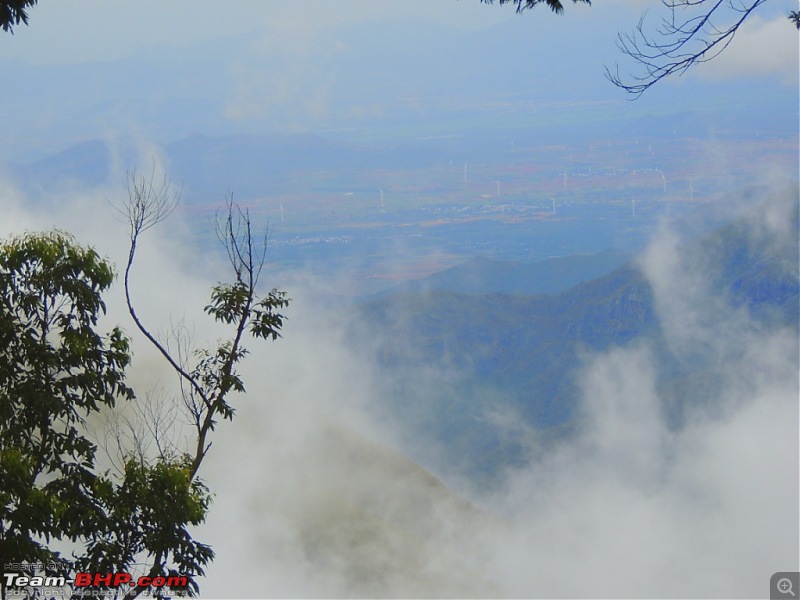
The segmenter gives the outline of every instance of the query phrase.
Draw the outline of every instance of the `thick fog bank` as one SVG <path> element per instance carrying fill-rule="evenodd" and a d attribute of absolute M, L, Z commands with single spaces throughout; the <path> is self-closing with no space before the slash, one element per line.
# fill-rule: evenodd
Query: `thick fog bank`
<path fill-rule="evenodd" d="M 665 230 L 649 247 L 639 263 L 655 295 L 660 326 L 676 361 L 708 360 L 725 383 L 695 399 L 692 385 L 687 385 L 682 424 L 676 428 L 667 418 L 658 385 L 658 355 L 646 340 L 588 357 L 580 378 L 582 397 L 574 434 L 565 442 L 538 453 L 536 433 L 528 432 L 532 461 L 507 473 L 502 484 L 484 495 L 464 498 L 398 451 L 415 435 L 376 415 L 390 390 L 372 364 L 359 357 L 345 327 L 318 304 L 322 288 L 337 283 L 301 279 L 284 284 L 293 300 L 283 340 L 253 345 L 242 372 L 248 393 L 233 400 L 237 411 L 233 423 L 221 422 L 202 475 L 216 495 L 209 520 L 196 534 L 214 547 L 217 557 L 200 587 L 206 597 L 763 597 L 773 571 L 798 569 L 798 333 L 796 328 L 765 328 L 713 289 L 714 261 L 686 261 L 673 234 Z M 208 288 L 224 274 L 223 262 L 187 272 L 192 258 L 181 243 L 186 231 L 178 218 L 152 231 L 137 262 L 134 282 L 141 315 L 162 332 L 183 316 L 199 345 L 223 333 L 202 318 Z M 105 194 L 65 196 L 58 212 L 33 213 L 13 190 L 2 187 L 4 214 L 0 234 L 60 226 L 114 259 L 120 267 L 126 254 L 125 229 L 100 200 Z M 748 215 L 750 240 L 795 244 L 797 197 L 790 195 Z M 174 392 L 175 379 L 136 335 L 131 382 L 138 391 L 157 386 Z M 109 299 L 108 322 L 119 322 L 132 333 L 117 287 Z M 434 385 L 437 379 L 421 367 L 419 381 Z M 514 423 L 498 417 L 496 427 L 514 427 Z"/>

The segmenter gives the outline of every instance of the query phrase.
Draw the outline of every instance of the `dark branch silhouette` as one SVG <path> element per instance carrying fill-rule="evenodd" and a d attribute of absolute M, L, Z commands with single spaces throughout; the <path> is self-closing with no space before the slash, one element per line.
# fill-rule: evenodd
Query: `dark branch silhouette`
<path fill-rule="evenodd" d="M 2 0 L 0 3 L 0 28 L 7 32 L 13 33 L 13 26 L 22 23 L 28 25 L 28 19 L 27 8 L 36 4 L 39 0 Z"/>
<path fill-rule="evenodd" d="M 606 77 L 616 86 L 637 97 L 659 81 L 674 74 L 681 75 L 694 65 L 710 61 L 726 49 L 743 23 L 765 0 L 661 0 L 669 15 L 663 18 L 652 34 L 646 23 L 647 11 L 643 14 L 634 32 L 620 32 L 617 44 L 621 51 L 639 64 L 643 72 L 626 78 L 620 75 L 618 65 L 613 69 L 605 68 Z"/>
<path fill-rule="evenodd" d="M 512 4 L 516 6 L 516 11 L 519 13 L 527 9 L 531 9 L 540 4 L 546 4 L 554 12 L 558 14 L 562 14 L 564 10 L 564 6 L 560 0 L 499 0 L 499 4 Z M 580 2 L 587 4 L 591 4 L 591 0 L 573 0 L 574 4 Z M 482 3 L 489 4 L 493 4 L 495 0 L 481 0 Z"/>

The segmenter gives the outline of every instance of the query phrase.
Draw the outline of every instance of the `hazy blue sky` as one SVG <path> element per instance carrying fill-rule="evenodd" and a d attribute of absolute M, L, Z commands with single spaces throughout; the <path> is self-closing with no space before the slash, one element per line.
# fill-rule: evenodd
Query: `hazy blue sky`
<path fill-rule="evenodd" d="M 270 30 L 289 31 L 295 36 L 310 35 L 322 28 L 398 16 L 419 17 L 448 24 L 461 29 L 479 29 L 507 19 L 522 19 L 533 27 L 541 22 L 549 27 L 562 27 L 572 41 L 578 43 L 588 30 L 608 32 L 607 48 L 587 50 L 605 53 L 612 47 L 616 31 L 630 29 L 635 25 L 642 10 L 649 5 L 653 20 L 665 12 L 662 6 L 640 0 L 614 0 L 598 2 L 591 7 L 571 4 L 560 18 L 542 7 L 518 17 L 511 6 L 484 5 L 475 0 L 396 0 L 392 1 L 348 0 L 334 3 L 327 0 L 308 0 L 301 3 L 249 0 L 227 3 L 220 10 L 220 3 L 203 0 L 177 0 L 167 3 L 151 0 L 108 3 L 102 0 L 61 0 L 57 3 L 44 3 L 31 9 L 31 27 L 17 27 L 15 36 L 3 35 L 0 44 L 0 57 L 21 57 L 37 63 L 58 63 L 113 59 L 132 55 L 139 51 L 161 45 L 180 46 L 219 36 L 260 30 L 266 33 Z M 785 19 L 786 12 L 797 5 L 791 0 L 772 0 L 761 7 L 723 57 L 703 70 L 708 77 L 769 74 L 786 78 L 797 84 L 798 34 Z"/>
<path fill-rule="evenodd" d="M 17 117 L 0 123 L 0 160 L 27 161 L 87 140 L 132 135 L 163 143 L 194 133 L 225 134 L 273 131 L 326 131 L 363 126 L 420 124 L 425 118 L 436 123 L 461 111 L 492 106 L 508 115 L 519 109 L 527 115 L 553 107 L 584 107 L 590 119 L 609 119 L 605 106 L 620 114 L 670 113 L 741 106 L 753 114 L 779 114 L 783 123 L 796 114 L 798 79 L 798 33 L 785 16 L 794 0 L 771 0 L 754 13 L 723 55 L 708 63 L 656 86 L 633 105 L 603 77 L 604 64 L 630 73 L 635 67 L 615 46 L 617 33 L 635 28 L 645 5 L 641 0 L 605 0 L 589 6 L 569 4 L 561 17 L 542 7 L 517 15 L 513 6 L 485 5 L 476 0 L 362 0 L 286 2 L 247 0 L 223 4 L 202 0 L 104 2 L 100 0 L 44 2 L 30 10 L 30 24 L 0 37 L 0 71 L 14 92 L 0 97 L 0 111 Z M 663 5 L 651 6 L 648 17 L 652 29 L 667 15 Z M 582 117 L 576 114 L 564 118 L 576 123 Z"/>

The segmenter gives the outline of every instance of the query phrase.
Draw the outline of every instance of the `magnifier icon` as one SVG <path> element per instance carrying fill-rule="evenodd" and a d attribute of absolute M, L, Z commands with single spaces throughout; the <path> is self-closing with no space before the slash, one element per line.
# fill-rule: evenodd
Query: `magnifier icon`
<path fill-rule="evenodd" d="M 776 586 L 779 592 L 783 594 L 789 594 L 793 597 L 797 597 L 796 596 L 792 589 L 792 581 L 787 578 L 782 578 L 777 581 Z"/>

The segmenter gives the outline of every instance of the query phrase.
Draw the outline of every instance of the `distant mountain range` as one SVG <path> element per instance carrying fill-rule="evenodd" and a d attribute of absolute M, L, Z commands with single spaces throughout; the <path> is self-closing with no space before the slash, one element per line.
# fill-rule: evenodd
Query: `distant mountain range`
<path fill-rule="evenodd" d="M 217 201 L 223 194 L 234 191 L 242 200 L 296 191 L 297 175 L 316 170 L 336 173 L 345 179 L 359 181 L 365 172 L 386 170 L 414 170 L 463 160 L 512 164 L 519 161 L 523 147 L 592 143 L 598 140 L 635 140 L 655 144 L 673 138 L 724 137 L 726 130 L 735 129 L 735 118 L 725 114 L 711 116 L 696 111 L 644 116 L 633 115 L 570 126 L 524 121 L 516 124 L 511 119 L 498 123 L 477 118 L 455 123 L 441 135 L 421 135 L 432 131 L 421 122 L 398 128 L 384 138 L 372 139 L 356 131 L 243 133 L 211 134 L 194 133 L 169 141 L 153 141 L 127 135 L 112 134 L 101 139 L 92 138 L 58 147 L 33 160 L 24 160 L 24 154 L 10 160 L 0 160 L 0 174 L 6 176 L 27 193 L 42 193 L 72 187 L 78 189 L 110 183 L 117 184 L 127 170 L 150 170 L 153 153 L 159 158 L 171 179 L 185 183 L 184 200 L 190 204 Z M 646 158 L 646 168 L 655 166 Z"/>
<path fill-rule="evenodd" d="M 686 113 L 676 122 L 667 115 L 685 104 L 681 86 L 663 86 L 657 103 L 644 108 L 626 102 L 603 77 L 602 63 L 612 64 L 618 55 L 606 32 L 594 31 L 578 43 L 568 43 L 573 18 L 560 20 L 514 18 L 480 31 L 464 31 L 420 19 L 389 19 L 323 30 L 308 38 L 296 39 L 279 30 L 223 37 L 184 47 L 158 47 L 124 59 L 75 64 L 42 65 L 7 59 L 0 61 L 4 80 L 14 82 L 14 93 L 0 96 L 0 113 L 15 116 L 0 122 L 0 161 L 29 162 L 84 140 L 131 135 L 164 144 L 201 132 L 219 136 L 274 132 L 344 131 L 367 127 L 371 136 L 400 131 L 402 135 L 438 135 L 464 131 L 474 119 L 489 115 L 495 129 L 532 125 L 541 128 L 543 139 L 567 141 L 579 130 L 619 122 L 620 130 L 705 136 L 711 131 L 716 136 L 736 125 L 742 111 L 748 113 L 748 122 L 762 131 L 785 129 L 793 90 L 764 81 L 759 86 L 694 83 L 700 111 Z M 541 57 L 542 47 L 551 48 L 553 56 Z M 639 125 L 622 122 L 641 118 Z M 585 48 L 597 50 L 590 57 Z"/>
<path fill-rule="evenodd" d="M 276 133 L 253 135 L 208 135 L 194 134 L 163 145 L 145 144 L 131 138 L 85 141 L 31 162 L 10 162 L 0 166 L 20 188 L 29 193 L 45 195 L 50 191 L 72 187 L 78 189 L 106 184 L 119 184 L 127 170 L 147 171 L 152 168 L 152 153 L 162 162 L 171 180 L 185 183 L 184 200 L 187 204 L 217 202 L 230 190 L 244 200 L 285 193 L 297 193 L 298 180 L 311 171 L 334 173 L 343 180 L 363 183 L 363 173 L 378 170 L 409 170 L 447 164 L 454 159 L 474 156 L 478 147 L 484 156 L 491 153 L 495 160 L 506 160 L 514 150 L 502 137 L 502 132 L 478 129 L 459 135 L 429 139 L 355 142 L 338 136 L 307 133 Z"/>
<path fill-rule="evenodd" d="M 593 255 L 572 255 L 561 257 L 554 257 L 531 264 L 480 257 L 421 279 L 412 280 L 375 294 L 373 298 L 383 297 L 404 293 L 423 293 L 436 291 L 469 294 L 483 294 L 490 290 L 494 293 L 518 295 L 549 294 L 564 291 L 578 284 L 604 275 L 625 263 L 630 256 L 612 248 Z"/>
<path fill-rule="evenodd" d="M 521 424 L 538 429 L 543 435 L 557 437 L 569 431 L 580 392 L 576 378 L 587 352 L 602 351 L 638 340 L 647 340 L 658 358 L 661 395 L 676 426 L 680 423 L 684 402 L 702 402 L 703 389 L 720 387 L 718 367 L 701 349 L 690 362 L 675 354 L 664 337 L 652 289 L 635 262 L 620 267 L 604 276 L 549 295 L 516 295 L 508 293 L 468 293 L 443 289 L 461 274 L 491 270 L 486 261 L 477 261 L 389 295 L 368 300 L 359 305 L 353 337 L 364 341 L 364 348 L 384 367 L 384 375 L 398 393 L 389 398 L 390 412 L 400 421 L 425 434 L 446 456 L 446 464 L 457 464 L 478 482 L 523 459 L 524 436 L 512 437 L 492 426 L 492 415 L 513 415 Z M 731 305 L 746 308 L 752 320 L 765 330 L 788 326 L 798 328 L 798 239 L 796 226 L 788 239 L 775 240 L 752 235 L 752 216 L 770 210 L 766 198 L 744 216 L 707 234 L 687 235 L 680 248 L 680 260 L 708 274 L 705 280 L 716 298 L 727 298 Z M 798 222 L 797 189 L 790 189 L 778 195 L 776 201 L 794 224 Z M 506 286 L 501 269 L 496 278 L 486 277 L 483 282 L 497 281 Z M 468 287 L 469 276 L 453 287 Z"/>

